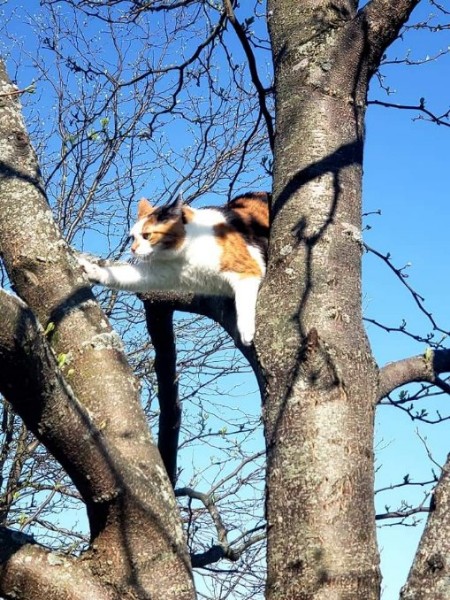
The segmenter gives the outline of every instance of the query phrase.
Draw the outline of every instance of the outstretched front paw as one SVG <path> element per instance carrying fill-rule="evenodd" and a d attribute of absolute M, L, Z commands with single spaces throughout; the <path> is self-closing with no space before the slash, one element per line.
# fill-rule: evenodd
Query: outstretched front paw
<path fill-rule="evenodd" d="M 84 257 L 78 255 L 77 259 L 79 264 L 82 268 L 89 280 L 93 283 L 104 283 L 104 268 L 90 261 Z"/>

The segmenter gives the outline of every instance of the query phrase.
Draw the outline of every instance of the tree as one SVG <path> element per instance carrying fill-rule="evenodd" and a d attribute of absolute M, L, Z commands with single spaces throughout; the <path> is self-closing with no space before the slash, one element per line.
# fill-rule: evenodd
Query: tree
<path fill-rule="evenodd" d="M 388 46 L 395 40 L 419 0 L 372 0 L 360 9 L 356 1 L 318 2 L 270 1 L 267 10 L 275 74 L 274 87 L 266 85 L 254 57 L 265 50 L 264 41 L 248 32 L 259 10 L 243 21 L 228 0 L 219 6 L 189 0 L 171 4 L 115 0 L 76 3 L 47 0 L 51 23 L 42 35 L 42 46 L 68 68 L 67 79 L 57 89 L 61 142 L 58 159 L 46 175 L 46 190 L 59 186 L 52 206 L 69 243 L 84 235 L 87 217 L 95 225 L 106 207 L 94 195 L 101 194 L 106 204 L 112 190 L 128 209 L 129 197 L 143 173 L 137 156 L 142 144 L 164 160 L 164 139 L 156 134 L 177 114 L 192 126 L 197 149 L 188 174 L 193 189 L 226 188 L 230 196 L 236 180 L 253 178 L 248 166 L 256 156 L 270 170 L 267 145 L 274 149 L 272 218 L 268 272 L 260 292 L 255 350 L 246 352 L 262 390 L 267 456 L 267 598 L 378 598 L 380 585 L 373 502 L 373 416 L 377 402 L 399 386 L 412 381 L 427 381 L 449 391 L 439 375 L 449 369 L 449 351 L 439 349 L 377 369 L 363 326 L 361 302 L 361 196 L 365 114 L 368 87 Z M 138 385 L 126 362 L 121 343 L 98 306 L 51 214 L 37 164 L 16 103 L 21 91 L 10 84 L 3 69 L 0 89 L 1 183 L 0 245 L 2 260 L 19 299 L 3 292 L 0 297 L 0 391 L 31 432 L 42 442 L 68 474 L 86 505 L 92 541 L 80 557 L 59 557 L 9 529 L 1 528 L 0 593 L 7 598 L 86 598 L 194 598 L 191 564 L 204 565 L 224 557 L 232 560 L 260 540 L 260 524 L 234 547 L 214 498 L 214 485 L 206 496 L 187 487 L 176 494 L 201 501 L 215 524 L 219 543 L 189 556 L 172 488 L 177 478 L 176 454 L 180 421 L 171 335 L 174 308 L 211 316 L 236 338 L 231 305 L 193 297 L 145 298 L 148 324 L 155 348 L 161 407 L 159 445 L 163 460 L 152 441 L 145 416 L 140 407 Z M 447 598 L 446 537 L 447 471 L 445 467 L 435 491 L 426 531 L 403 596 L 407 598 Z M 88 19 L 101 19 L 116 51 L 116 67 L 89 52 L 80 25 L 88 28 Z M 152 40 L 151 18 L 161 18 L 162 41 L 134 56 L 132 75 L 129 68 L 129 49 L 118 42 L 117 31 L 130 35 L 136 25 L 141 36 Z M 229 50 L 226 24 L 230 24 L 242 46 L 250 78 L 238 67 Z M 214 72 L 214 51 L 219 47 L 227 58 L 235 86 L 221 87 L 221 75 Z M 235 119 L 224 140 L 215 125 L 226 113 Z M 65 5 L 75 17 L 73 38 L 58 8 Z M 209 92 L 207 111 L 187 83 Z M 71 97 L 70 82 L 80 79 L 83 103 Z M 129 182 L 123 185 L 120 171 L 107 180 L 116 163 L 125 164 Z M 108 295 L 107 313 L 123 310 L 116 296 Z M 271 92 L 276 91 L 276 136 L 271 121 Z M 118 110 L 119 101 L 129 102 L 138 99 L 130 110 Z M 172 47 L 181 31 L 187 36 L 185 45 Z M 77 52 L 68 54 L 65 39 L 70 39 Z M 250 81 L 257 95 L 243 93 Z M 188 535 L 193 513 L 187 505 Z M 115 251 L 124 245 L 124 239 L 115 239 Z M 251 459 L 242 455 L 240 470 Z M 237 110 L 230 114 L 230 97 Z M 47 72 L 40 56 L 41 73 Z"/>

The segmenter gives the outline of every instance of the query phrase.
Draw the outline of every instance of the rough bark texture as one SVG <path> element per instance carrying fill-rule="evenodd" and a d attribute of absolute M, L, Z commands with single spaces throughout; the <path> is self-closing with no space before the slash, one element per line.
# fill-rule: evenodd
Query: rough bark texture
<path fill-rule="evenodd" d="M 57 600 L 64 598 L 72 600 L 112 600 L 116 597 L 111 589 L 107 589 L 95 580 L 87 565 L 62 555 L 57 555 L 30 543 L 19 532 L 10 532 L 0 527 L 0 573 L 2 597 L 8 599 L 34 600 L 38 599 Z"/>
<path fill-rule="evenodd" d="M 401 3 L 394 26 L 367 21 L 367 11 L 357 12 L 357 1 L 269 0 L 269 22 L 275 66 L 276 109 L 276 131 L 272 217 L 269 268 L 259 299 L 258 316 L 264 326 L 257 329 L 256 344 L 266 383 L 265 422 L 268 457 L 267 485 L 268 553 L 268 599 L 378 599 L 380 582 L 373 502 L 373 408 L 377 399 L 378 375 L 364 331 L 361 310 L 361 185 L 366 91 L 381 50 L 392 41 L 415 3 Z M 384 3 L 373 1 L 370 8 L 378 17 Z"/>
<path fill-rule="evenodd" d="M 46 444 L 50 436 L 68 437 L 65 458 L 58 456 L 82 494 L 87 506 L 92 538 L 91 550 L 86 557 L 99 582 L 115 589 L 122 598 L 190 598 L 194 596 L 189 561 L 173 494 L 158 452 L 152 441 L 139 400 L 138 385 L 125 360 L 120 341 L 110 327 L 56 228 L 41 185 L 37 165 L 20 114 L 15 87 L 10 84 L 2 66 L 0 70 L 0 250 L 15 290 L 31 309 L 44 328 L 51 322 L 55 326 L 50 340 L 57 357 L 64 355 L 73 393 L 89 417 L 80 430 L 60 428 L 60 411 L 46 413 L 42 426 L 41 438 Z M 86 465 L 83 476 L 77 466 L 77 453 L 82 454 L 83 445 L 92 428 L 101 432 L 105 444 L 98 442 L 106 467 L 99 478 L 94 465 Z"/>
<path fill-rule="evenodd" d="M 418 0 L 373 0 L 357 13 L 358 0 L 269 0 L 269 11 L 275 70 L 277 103 L 272 221 L 269 268 L 258 302 L 257 353 L 241 347 L 254 368 L 265 399 L 264 414 L 267 443 L 268 600 L 371 600 L 379 597 L 380 580 L 374 529 L 373 488 L 373 408 L 379 396 L 412 378 L 433 381 L 440 370 L 447 370 L 448 356 L 436 353 L 433 360 L 416 357 L 383 369 L 380 378 L 368 345 L 361 319 L 361 184 L 365 102 L 368 83 L 385 48 L 393 41 Z M 4 368 L 0 376 L 0 389 L 35 434 L 48 446 L 72 478 L 86 501 L 93 541 L 83 560 L 65 560 L 36 546 L 26 538 L 0 528 L 0 594 L 8 598 L 127 599 L 187 600 L 194 597 L 190 566 L 171 487 L 139 406 L 138 386 L 124 359 L 120 342 L 105 319 L 54 224 L 19 111 L 16 91 L 0 68 L 0 251 L 17 294 L 27 303 L 0 294 L 0 360 Z M 436 491 L 426 532 L 402 598 L 447 599 L 448 471 L 447 466 Z M 187 310 L 215 318 L 236 339 L 235 316 L 231 300 L 171 296 L 165 310 Z M 179 412 L 173 392 L 168 407 L 173 411 L 164 443 L 168 440 L 169 471 L 174 480 L 174 429 Z M 47 337 L 39 324 L 54 327 Z M 57 356 L 66 362 L 61 375 Z M 173 386 L 173 371 L 165 381 Z"/>
<path fill-rule="evenodd" d="M 448 600 L 450 594 L 450 459 L 449 455 L 438 484 L 431 500 L 430 511 L 424 533 L 422 537 L 406 584 L 402 590 L 400 596 L 401 600 Z"/>
<path fill-rule="evenodd" d="M 417 382 L 424 381 L 444 386 L 447 394 L 450 390 L 449 386 L 439 381 L 438 374 L 450 371 L 450 350 L 447 349 L 443 350 L 438 350 L 422 355 L 410 357 L 405 359 L 389 363 L 383 367 L 380 371 L 379 400 L 384 397 L 396 388 L 413 381 Z"/>

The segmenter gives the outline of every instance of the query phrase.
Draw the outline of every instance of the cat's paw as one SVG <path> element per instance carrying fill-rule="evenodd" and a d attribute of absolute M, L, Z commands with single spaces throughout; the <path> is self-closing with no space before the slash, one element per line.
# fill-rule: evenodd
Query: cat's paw
<path fill-rule="evenodd" d="M 255 330 L 254 326 L 252 327 L 239 328 L 239 330 L 241 341 L 244 346 L 252 346 Z"/>
<path fill-rule="evenodd" d="M 86 258 L 78 255 L 77 259 L 79 264 L 88 278 L 90 282 L 95 283 L 104 283 L 104 268 L 90 261 Z"/>

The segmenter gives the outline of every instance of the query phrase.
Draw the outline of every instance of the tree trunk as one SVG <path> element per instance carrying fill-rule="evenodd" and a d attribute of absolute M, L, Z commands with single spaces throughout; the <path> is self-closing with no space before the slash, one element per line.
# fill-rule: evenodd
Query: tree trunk
<path fill-rule="evenodd" d="M 373 502 L 373 419 L 377 388 L 377 371 L 363 327 L 361 308 L 361 186 L 365 99 L 368 79 L 363 30 L 350 3 L 316 3 L 277 0 L 269 3 L 270 27 L 276 72 L 276 132 L 272 218 L 269 267 L 259 300 L 259 323 L 257 347 L 266 382 L 265 423 L 268 458 L 267 484 L 268 554 L 268 599 L 273 600 L 341 598 L 368 600 L 378 598 L 380 582 Z"/>
<path fill-rule="evenodd" d="M 37 165 L 20 113 L 17 90 L 9 81 L 1 64 L 0 74 L 0 251 L 16 292 L 24 300 L 47 332 L 44 344 L 50 341 L 56 357 L 54 370 L 62 369 L 70 385 L 70 392 L 59 401 L 48 397 L 48 387 L 25 400 L 19 384 L 2 390 L 32 431 L 53 453 L 77 486 L 87 506 L 92 542 L 82 561 L 95 575 L 95 587 L 102 585 L 122 599 L 156 597 L 161 600 L 191 600 L 194 596 L 190 563 L 173 492 L 158 452 L 153 443 L 139 400 L 139 387 L 125 359 L 120 340 L 105 319 L 65 242 L 56 228 L 42 188 Z M 9 318 L 5 310 L 0 311 L 2 320 L 19 346 L 5 351 L 27 353 L 24 328 L 30 319 L 24 318 L 26 306 L 16 317 Z M 29 367 L 30 379 L 18 383 L 29 384 L 36 377 L 34 390 L 40 387 L 39 369 Z M 3 560 L 14 564 L 14 547 Z M 59 596 L 71 598 L 65 587 Z M 72 581 L 76 599 L 76 576 Z M 45 598 L 36 591 L 36 599 Z"/>
<path fill-rule="evenodd" d="M 430 505 L 430 513 L 412 566 L 406 584 L 402 589 L 400 596 L 401 600 L 448 600 L 450 596 L 450 535 L 450 454 L 445 464 L 439 481 L 434 491 Z"/>

